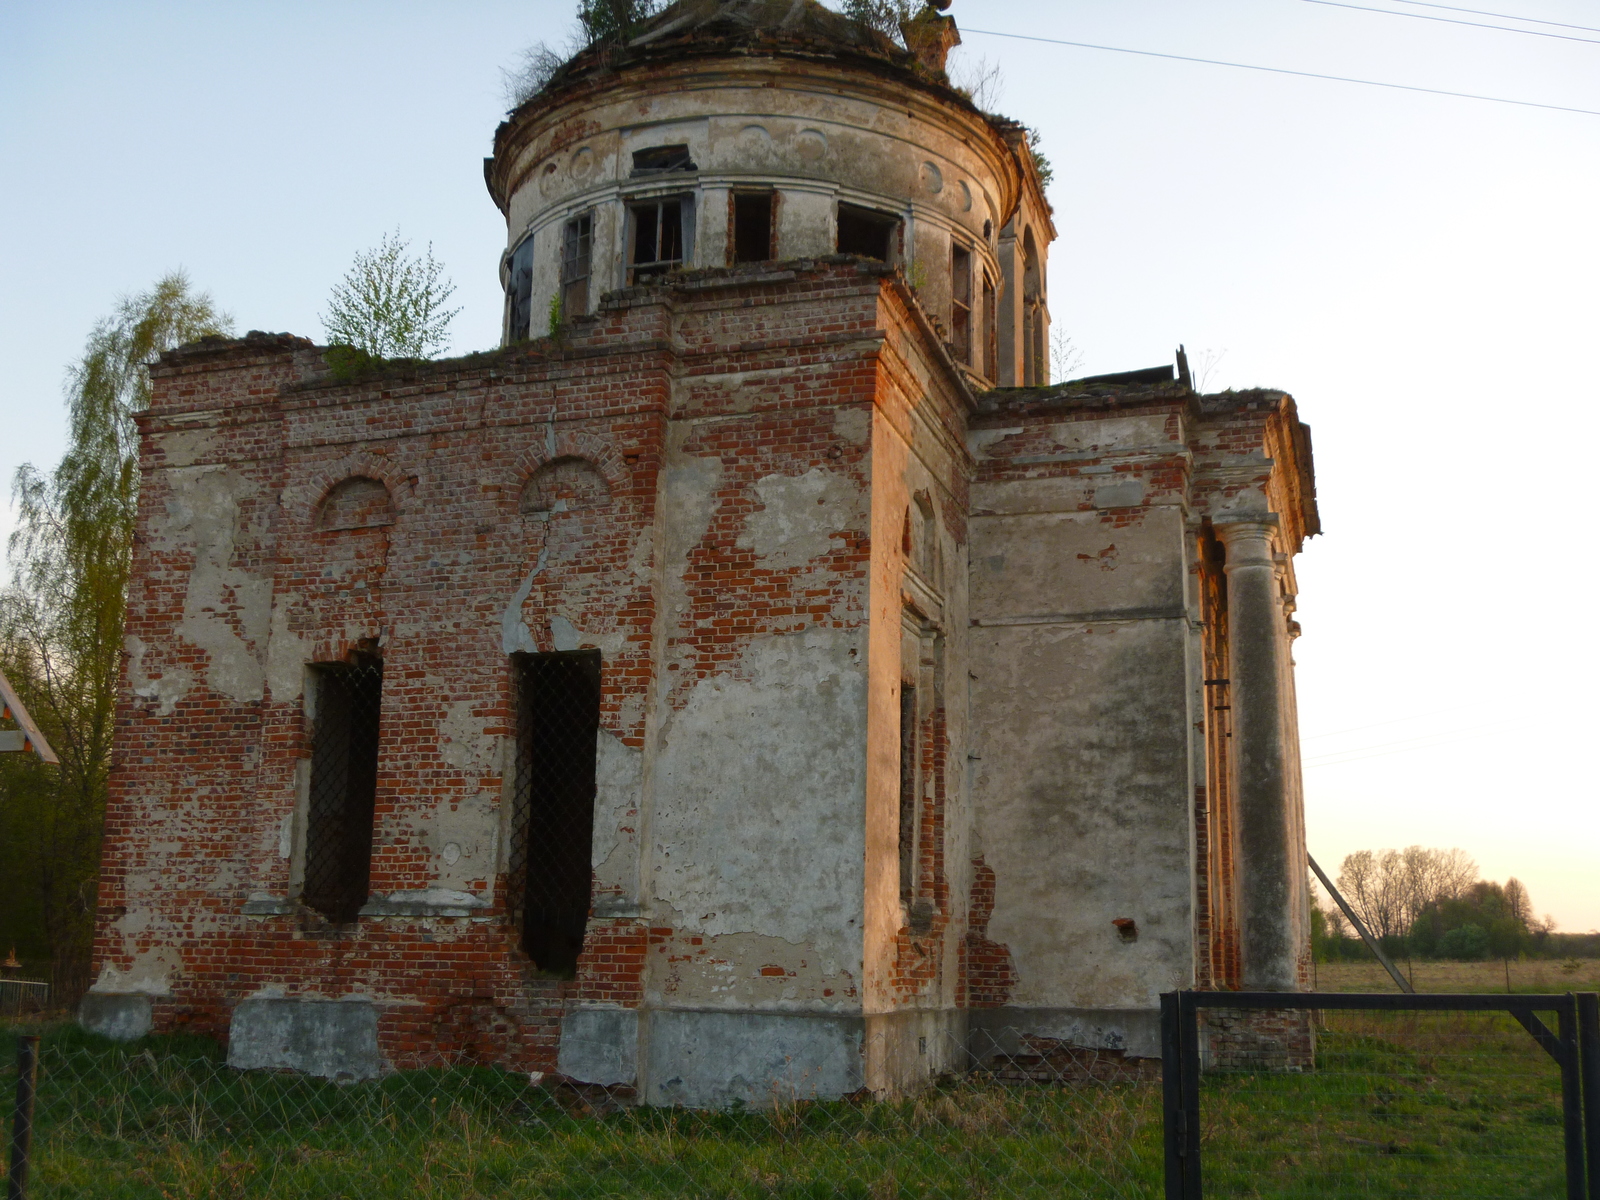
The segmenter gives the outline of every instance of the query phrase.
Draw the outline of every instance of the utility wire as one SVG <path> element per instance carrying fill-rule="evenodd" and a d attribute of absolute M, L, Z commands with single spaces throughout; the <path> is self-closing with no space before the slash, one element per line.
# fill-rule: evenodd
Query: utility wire
<path fill-rule="evenodd" d="M 1394 0 L 1394 2 L 1449 11 L 1453 11 L 1517 21 L 1526 23 L 1546 25 L 1558 28 L 1567 28 L 1600 33 L 1600 27 L 1591 27 L 1574 24 L 1544 20 L 1428 2 L 1428 0 Z"/>
<path fill-rule="evenodd" d="M 1333 75 L 1143 50 L 963 27 L 962 32 L 1020 40 L 1121 53 L 1179 61 L 1368 86 L 1455 98 L 1461 98 L 1584 115 L 1600 116 L 1600 111 L 1528 101 Z"/>
<path fill-rule="evenodd" d="M 1338 0 L 1301 0 L 1307 3 L 1412 19 L 1418 19 L 1510 33 L 1591 44 L 1600 44 L 1600 40 L 1538 30 L 1520 29 L 1504 26 L 1411 12 L 1403 12 L 1342 2 Z"/>

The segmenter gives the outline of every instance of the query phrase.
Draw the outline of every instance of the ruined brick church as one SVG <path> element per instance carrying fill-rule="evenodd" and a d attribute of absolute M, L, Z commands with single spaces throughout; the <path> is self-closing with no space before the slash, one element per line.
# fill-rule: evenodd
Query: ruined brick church
<path fill-rule="evenodd" d="M 906 27 L 910 52 L 810 0 L 680 0 L 627 42 L 581 52 L 499 127 L 485 178 L 507 222 L 503 347 L 463 358 L 338 372 L 308 339 L 267 333 L 184 346 L 154 366 L 99 907 L 94 984 L 81 1019 L 114 1037 L 185 1027 L 226 1039 L 232 1063 L 354 1078 L 443 1061 L 486 1063 L 622 1089 L 660 1105 L 904 1090 L 968 1062 L 979 1039 L 1157 1056 L 1157 995 L 1176 988 L 1302 988 L 1310 955 L 1293 679 L 1294 555 L 1318 528 L 1307 427 L 1277 390 L 1197 394 L 1182 367 L 1051 384 L 1046 262 L 1056 232 L 1024 127 L 978 111 L 941 69 L 956 28 L 930 8 Z"/>

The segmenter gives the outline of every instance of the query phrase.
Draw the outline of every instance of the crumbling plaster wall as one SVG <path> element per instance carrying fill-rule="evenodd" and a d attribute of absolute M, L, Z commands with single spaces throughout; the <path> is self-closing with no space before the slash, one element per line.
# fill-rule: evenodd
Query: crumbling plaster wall
<path fill-rule="evenodd" d="M 1017 1026 L 1041 1035 L 1143 1054 L 1155 1053 L 1153 1010 L 1162 991 L 1190 985 L 1193 978 L 1191 672 L 1195 635 L 1190 612 L 1185 501 L 1188 455 L 1182 419 L 1170 404 L 1130 413 L 1002 410 L 975 419 L 969 442 L 978 468 L 973 493 L 971 580 L 976 829 L 974 851 L 995 879 L 986 939 L 1009 955 L 1012 983 L 983 1002 L 1003 1007 L 988 1023 Z M 1137 937 L 1124 938 L 1118 919 L 1135 921 Z"/>

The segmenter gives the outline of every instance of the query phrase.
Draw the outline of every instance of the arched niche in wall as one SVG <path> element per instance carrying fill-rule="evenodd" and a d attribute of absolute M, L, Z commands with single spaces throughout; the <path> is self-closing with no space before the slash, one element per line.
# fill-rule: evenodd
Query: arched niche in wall
<path fill-rule="evenodd" d="M 341 481 L 329 490 L 318 507 L 314 527 L 320 531 L 349 530 L 392 525 L 396 518 L 392 496 L 386 483 L 368 476 L 352 476 Z"/>
<path fill-rule="evenodd" d="M 524 515 L 540 520 L 548 520 L 554 514 L 604 507 L 612 501 L 609 485 L 598 467 L 589 459 L 577 456 L 562 456 L 542 465 L 529 477 L 522 491 L 519 508 Z"/>

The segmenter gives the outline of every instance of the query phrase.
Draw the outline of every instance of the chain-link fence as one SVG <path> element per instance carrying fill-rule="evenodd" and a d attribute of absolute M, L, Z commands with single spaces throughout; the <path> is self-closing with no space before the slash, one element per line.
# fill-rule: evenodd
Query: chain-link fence
<path fill-rule="evenodd" d="M 367 1083 L 334 1083 L 297 1074 L 232 1070 L 217 1045 L 200 1039 L 158 1036 L 119 1046 L 68 1027 L 52 1028 L 41 1037 L 28 1189 L 29 1200 L 93 1197 L 163 1200 L 178 1197 L 360 1198 L 601 1197 L 971 1198 L 1158 1197 L 1162 1194 L 1160 1085 L 1128 1069 L 1121 1053 L 1062 1052 L 1022 1037 L 1001 1036 L 988 1057 L 964 1071 L 910 1098 L 882 1101 L 863 1094 L 836 1101 L 808 1101 L 781 1087 L 768 1103 L 713 1111 L 638 1107 L 627 1094 L 479 1067 L 450 1066 L 395 1073 Z M 8 1063 L 6 1095 L 14 1089 L 16 1069 Z"/>
<path fill-rule="evenodd" d="M 1600 1030 L 1585 1020 L 1586 1048 L 1579 1037 L 1579 1012 L 1593 1013 L 1593 997 L 1549 996 L 1186 993 L 1166 998 L 1167 1149 L 1172 1200 L 1206 1197 L 1535 1197 L 1567 1200 L 1600 1197 L 1595 1178 L 1586 1179 L 1585 1154 L 1600 1152 L 1595 1128 L 1600 1079 L 1590 1079 L 1587 1115 L 1581 1076 L 1600 1062 Z"/>

